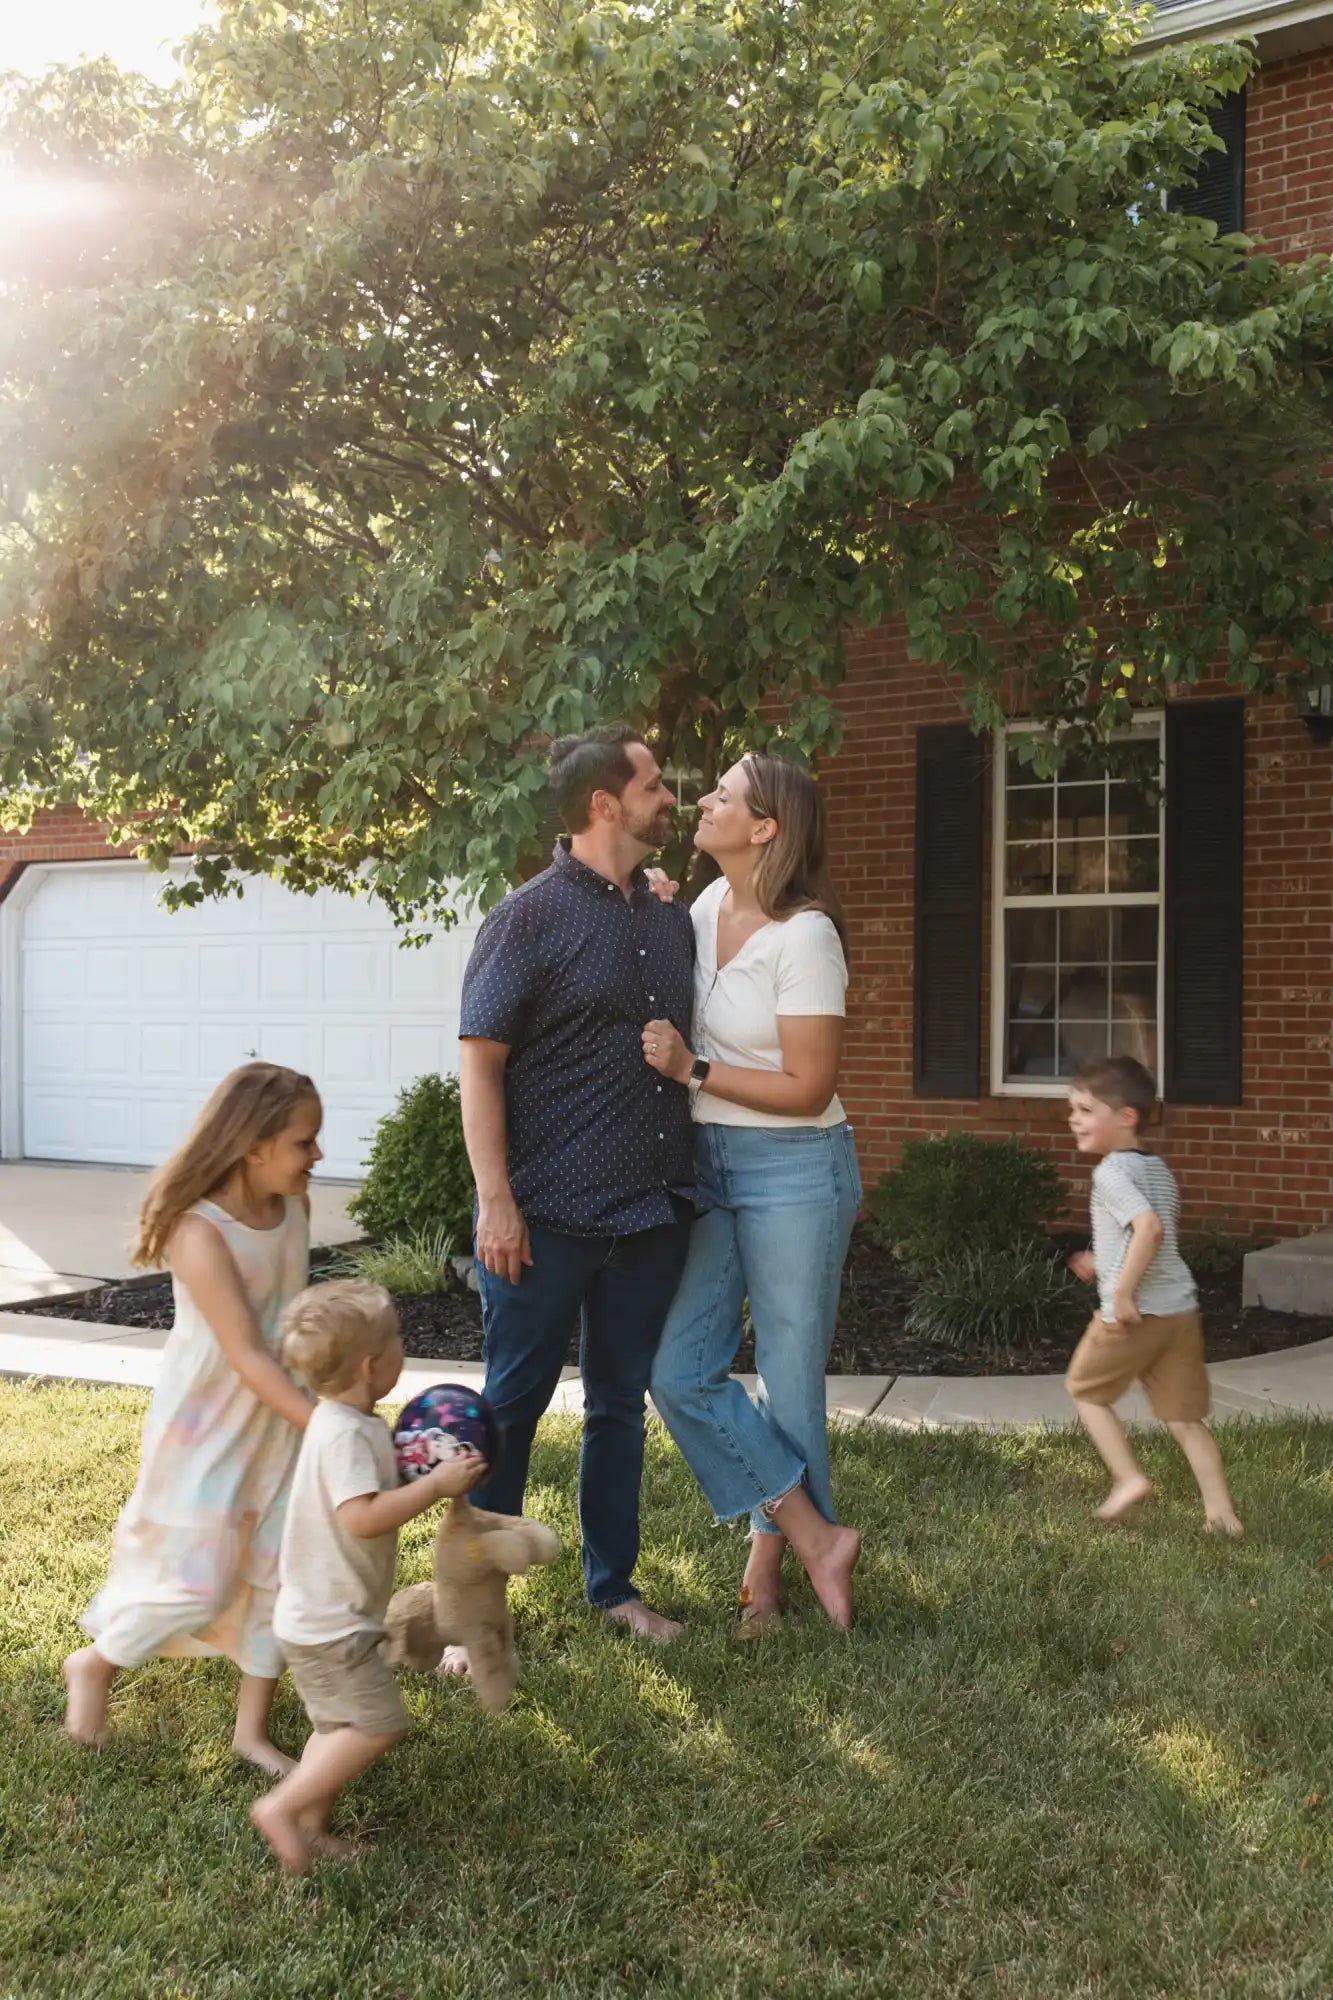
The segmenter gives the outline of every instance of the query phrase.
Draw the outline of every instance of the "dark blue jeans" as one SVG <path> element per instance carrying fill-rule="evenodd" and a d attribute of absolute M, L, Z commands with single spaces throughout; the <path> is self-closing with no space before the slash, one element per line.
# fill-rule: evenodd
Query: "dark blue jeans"
<path fill-rule="evenodd" d="M 661 1332 L 684 1267 L 689 1244 L 688 1219 L 624 1236 L 577 1237 L 530 1226 L 533 1262 L 516 1285 L 477 1264 L 485 1339 L 485 1392 L 495 1409 L 504 1444 L 495 1469 L 471 1495 L 477 1506 L 503 1513 L 521 1514 L 534 1430 L 556 1391 L 571 1328 L 579 1320 L 584 1413 L 579 1479 L 579 1509 L 585 1582 L 589 1603 L 606 1610 L 640 1595 L 631 1580 L 639 1551 L 639 1498 L 643 1464 L 645 1399 Z"/>

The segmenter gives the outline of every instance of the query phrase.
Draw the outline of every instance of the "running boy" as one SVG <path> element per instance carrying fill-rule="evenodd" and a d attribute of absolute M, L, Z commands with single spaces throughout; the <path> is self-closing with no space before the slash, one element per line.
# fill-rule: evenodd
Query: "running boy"
<path fill-rule="evenodd" d="M 374 1406 L 394 1389 L 405 1357 L 392 1300 L 380 1286 L 345 1279 L 307 1288 L 293 1299 L 283 1318 L 283 1361 L 318 1398 L 301 1442 L 281 1546 L 273 1629 L 313 1727 L 300 1764 L 252 1808 L 252 1819 L 289 1873 L 305 1872 L 316 1848 L 328 1848 L 327 1823 L 339 1790 L 391 1748 L 409 1724 L 394 1675 L 378 1650 L 394 1579 L 398 1529 L 437 1501 L 465 1492 L 483 1476 L 486 1462 L 471 1451 L 406 1485 L 400 1485 L 392 1437 Z"/>
<path fill-rule="evenodd" d="M 1065 1380 L 1078 1414 L 1111 1473 L 1113 1486 L 1097 1514 L 1106 1521 L 1116 1521 L 1151 1492 L 1151 1484 L 1137 1462 L 1114 1405 L 1135 1381 L 1141 1381 L 1153 1410 L 1183 1449 L 1201 1491 L 1207 1528 L 1238 1540 L 1244 1534 L 1228 1489 L 1217 1444 L 1203 1422 L 1211 1403 L 1195 1284 L 1177 1245 L 1178 1189 L 1164 1162 L 1140 1146 L 1140 1131 L 1156 1104 L 1156 1087 L 1150 1073 L 1133 1058 L 1111 1057 L 1087 1065 L 1074 1077 L 1069 1094 L 1071 1130 L 1080 1153 L 1102 1156 L 1094 1171 L 1091 1200 L 1093 1248 L 1069 1259 L 1074 1275 L 1098 1286 L 1099 1305 L 1071 1360 Z"/>

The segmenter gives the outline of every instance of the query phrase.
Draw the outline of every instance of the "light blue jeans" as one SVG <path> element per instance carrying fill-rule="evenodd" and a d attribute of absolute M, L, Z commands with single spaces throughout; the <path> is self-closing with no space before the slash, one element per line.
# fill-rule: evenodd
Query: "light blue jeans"
<path fill-rule="evenodd" d="M 708 1211 L 693 1223 L 685 1270 L 667 1318 L 652 1374 L 652 1400 L 721 1523 L 750 1511 L 753 1532 L 779 1532 L 760 1510 L 803 1481 L 818 1512 L 834 1522 L 827 1447 L 825 1371 L 834 1333 L 843 1264 L 862 1195 L 852 1129 L 844 1122 L 827 1128 L 700 1125 L 696 1133 L 697 1192 Z M 748 1295 L 755 1340 L 758 1395 L 755 1401 L 728 1375 L 742 1339 L 744 1303 Z"/>

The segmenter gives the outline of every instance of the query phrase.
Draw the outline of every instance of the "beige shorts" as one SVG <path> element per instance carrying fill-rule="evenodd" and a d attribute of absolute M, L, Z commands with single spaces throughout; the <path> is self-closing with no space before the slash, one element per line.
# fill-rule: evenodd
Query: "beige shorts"
<path fill-rule="evenodd" d="M 282 1644 L 286 1663 L 315 1732 L 327 1732 L 346 1725 L 372 1736 L 398 1736 L 411 1726 L 394 1674 L 379 1652 L 381 1634 L 362 1631 L 345 1638 L 316 1645 Z"/>
<path fill-rule="evenodd" d="M 1210 1387 L 1206 1372 L 1201 1321 L 1197 1310 L 1175 1315 L 1147 1316 L 1133 1325 L 1107 1324 L 1098 1314 L 1093 1317 L 1069 1363 L 1065 1383 L 1073 1399 L 1100 1405 L 1113 1405 L 1135 1381 L 1141 1381 L 1155 1416 L 1165 1422 L 1199 1421 L 1209 1413 Z"/>

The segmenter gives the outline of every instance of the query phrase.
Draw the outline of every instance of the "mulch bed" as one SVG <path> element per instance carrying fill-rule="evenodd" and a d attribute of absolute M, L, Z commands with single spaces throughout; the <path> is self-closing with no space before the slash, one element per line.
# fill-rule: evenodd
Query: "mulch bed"
<path fill-rule="evenodd" d="M 846 1271 L 838 1329 L 829 1364 L 830 1373 L 853 1375 L 976 1375 L 1062 1371 L 1092 1308 L 1092 1292 L 1081 1288 L 1067 1325 L 1051 1336 L 1003 1357 L 969 1353 L 908 1333 L 904 1324 L 912 1287 L 895 1261 L 858 1229 Z M 1333 1318 L 1242 1309 L 1240 1268 L 1199 1284 L 1209 1360 L 1220 1361 L 1305 1345 L 1333 1335 Z M 482 1357 L 480 1308 L 475 1293 L 461 1291 L 397 1296 L 407 1354 L 415 1358 L 446 1361 L 479 1361 Z M 6 1310 L 141 1328 L 162 1328 L 172 1324 L 170 1280 L 102 1286 L 80 1294 Z M 753 1350 L 747 1337 L 737 1360 L 744 1373 L 753 1367 Z M 317 1261 L 311 1274 L 317 1277 L 330 1266 Z M 577 1361 L 576 1340 L 571 1338 L 569 1362 Z"/>

